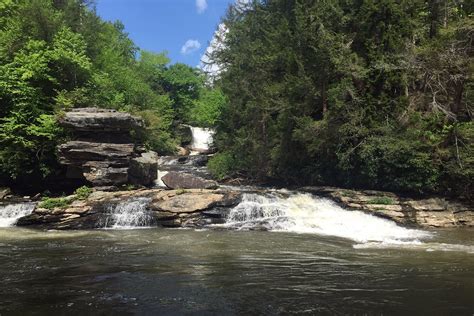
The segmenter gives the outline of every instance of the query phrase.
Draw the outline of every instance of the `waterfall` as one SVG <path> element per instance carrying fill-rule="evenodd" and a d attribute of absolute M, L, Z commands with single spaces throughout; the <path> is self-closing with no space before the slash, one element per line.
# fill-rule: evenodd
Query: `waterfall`
<path fill-rule="evenodd" d="M 24 216 L 26 216 L 32 213 L 35 207 L 36 203 L 15 203 L 17 204 L 0 205 L 0 227 L 7 227 L 14 226 L 18 219 Z"/>
<path fill-rule="evenodd" d="M 192 139 L 191 146 L 192 150 L 199 152 L 200 151 L 205 151 L 209 150 L 209 146 L 212 144 L 214 131 L 212 129 L 206 128 L 194 127 L 190 126 L 190 128 L 192 132 Z"/>
<path fill-rule="evenodd" d="M 242 202 L 231 210 L 225 226 L 236 229 L 267 229 L 271 231 L 281 231 L 301 233 L 311 233 L 345 238 L 361 243 L 421 243 L 421 239 L 432 237 L 430 233 L 420 230 L 403 228 L 388 220 L 377 217 L 358 211 L 350 211 L 342 208 L 329 199 L 315 197 L 309 194 L 276 191 L 265 194 L 244 194 Z"/>
<path fill-rule="evenodd" d="M 151 226 L 153 222 L 153 216 L 148 208 L 148 204 L 152 200 L 148 198 L 137 198 L 118 203 L 118 204 L 109 206 L 108 211 L 110 215 L 105 224 L 105 227 L 109 227 L 115 229 L 126 229 Z"/>

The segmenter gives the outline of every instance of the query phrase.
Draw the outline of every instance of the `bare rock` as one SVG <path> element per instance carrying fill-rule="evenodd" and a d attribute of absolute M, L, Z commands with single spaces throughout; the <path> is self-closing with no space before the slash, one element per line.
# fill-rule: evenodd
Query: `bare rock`
<path fill-rule="evenodd" d="M 147 186 L 153 184 L 156 179 L 156 177 L 158 170 L 158 157 L 157 153 L 151 151 L 149 152 L 142 153 L 140 157 L 134 158 L 130 160 L 130 166 L 128 170 L 128 174 L 130 182 L 134 184 Z"/>
<path fill-rule="evenodd" d="M 153 199 L 151 206 L 152 209 L 158 211 L 163 211 L 173 213 L 192 213 L 207 210 L 213 207 L 220 206 L 224 206 L 228 207 L 237 204 L 240 199 L 240 194 L 235 192 L 219 192 L 207 190 L 195 190 L 183 191 L 173 190 L 171 191 L 164 191 L 156 195 Z"/>
<path fill-rule="evenodd" d="M 59 155 L 59 159 L 62 164 L 81 166 L 86 162 L 91 161 L 105 161 L 114 166 L 127 166 L 134 151 L 134 144 L 122 144 L 100 143 L 77 141 L 71 141 L 58 146 Z"/>
<path fill-rule="evenodd" d="M 129 113 L 119 112 L 115 110 L 108 109 L 88 108 L 77 108 L 65 113 L 65 114 L 59 121 L 60 125 L 68 129 L 78 132 L 99 132 L 103 133 L 105 132 L 118 133 L 116 132 L 128 133 L 132 130 L 143 127 L 144 123 L 142 119 L 131 115 Z"/>
<path fill-rule="evenodd" d="M 166 186 L 172 189 L 214 189 L 218 187 L 218 185 L 216 181 L 209 180 L 196 176 L 190 174 L 171 171 L 161 178 L 161 179 Z"/>

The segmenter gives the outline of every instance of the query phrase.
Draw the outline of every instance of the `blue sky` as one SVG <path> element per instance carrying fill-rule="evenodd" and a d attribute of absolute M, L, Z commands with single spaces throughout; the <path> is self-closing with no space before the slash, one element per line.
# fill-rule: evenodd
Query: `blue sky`
<path fill-rule="evenodd" d="M 198 65 L 201 57 L 205 51 L 215 31 L 231 0 L 97 0 L 97 13 L 104 19 L 110 21 L 121 20 L 131 38 L 140 48 L 155 52 L 167 51 L 172 63 L 179 62 L 186 63 L 193 67 Z"/>

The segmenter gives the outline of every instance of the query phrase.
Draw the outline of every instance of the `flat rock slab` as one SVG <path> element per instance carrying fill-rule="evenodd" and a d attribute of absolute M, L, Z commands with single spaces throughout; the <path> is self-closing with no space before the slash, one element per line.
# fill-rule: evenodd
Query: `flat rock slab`
<path fill-rule="evenodd" d="M 161 179 L 166 186 L 172 189 L 214 189 L 218 187 L 218 185 L 216 181 L 209 180 L 190 174 L 178 172 L 171 171 L 161 178 Z"/>
<path fill-rule="evenodd" d="M 224 206 L 228 207 L 237 204 L 240 200 L 240 194 L 236 192 L 220 192 L 205 190 L 191 190 L 187 191 L 174 190 L 170 191 L 164 191 L 154 197 L 151 206 L 152 209 L 158 211 L 163 211 L 173 213 L 192 213 L 207 210 L 213 207 L 220 206 Z"/>
<path fill-rule="evenodd" d="M 64 117 L 59 120 L 60 125 L 76 132 L 124 132 L 129 133 L 130 130 L 140 128 L 144 126 L 143 120 L 141 118 L 130 115 L 129 113 L 119 112 L 115 110 L 108 109 L 88 108 L 77 108 L 65 113 Z"/>

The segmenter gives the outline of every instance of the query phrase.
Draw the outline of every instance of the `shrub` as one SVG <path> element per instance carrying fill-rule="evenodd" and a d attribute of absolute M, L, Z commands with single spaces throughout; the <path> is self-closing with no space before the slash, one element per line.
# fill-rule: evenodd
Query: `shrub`
<path fill-rule="evenodd" d="M 236 162 L 232 154 L 227 152 L 223 152 L 217 154 L 210 159 L 208 163 L 208 167 L 213 176 L 217 178 L 218 180 L 222 180 L 229 176 L 233 174 L 237 167 Z"/>
<path fill-rule="evenodd" d="M 71 204 L 72 200 L 73 199 L 62 197 L 58 197 L 60 198 L 43 198 L 39 205 L 39 208 L 49 209 L 60 208 L 65 208 Z"/>
<path fill-rule="evenodd" d="M 367 204 L 371 204 L 386 205 L 391 205 L 395 204 L 395 202 L 392 198 L 384 196 L 379 196 L 381 197 L 376 197 L 368 201 Z"/>
<path fill-rule="evenodd" d="M 82 200 L 87 199 L 93 191 L 92 188 L 90 188 L 86 186 L 79 187 L 81 188 L 76 189 L 74 193 L 77 199 Z"/>

